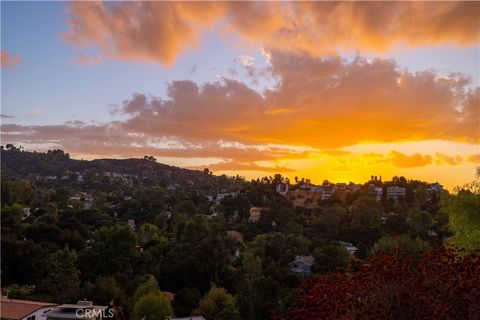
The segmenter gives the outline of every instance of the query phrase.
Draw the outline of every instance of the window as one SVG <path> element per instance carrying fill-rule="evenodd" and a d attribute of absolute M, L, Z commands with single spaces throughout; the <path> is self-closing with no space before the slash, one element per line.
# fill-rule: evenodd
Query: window
<path fill-rule="evenodd" d="M 30 316 L 25 320 L 35 320 L 36 316 L 35 318 L 35 315 L 31 316 Z"/>

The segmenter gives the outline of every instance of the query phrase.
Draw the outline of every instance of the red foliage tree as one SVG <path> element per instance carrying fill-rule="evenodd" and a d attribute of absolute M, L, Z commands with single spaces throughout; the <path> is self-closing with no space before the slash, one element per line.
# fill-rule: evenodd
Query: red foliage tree
<path fill-rule="evenodd" d="M 431 251 L 415 255 L 403 255 L 399 254 L 392 256 L 381 254 L 373 258 L 357 270 L 350 273 L 315 276 L 305 281 L 300 288 L 298 297 L 289 308 L 287 316 L 279 319 L 299 320 L 304 319 L 460 319 L 480 319 L 480 252 L 459 256 L 450 248 L 442 247 Z"/>

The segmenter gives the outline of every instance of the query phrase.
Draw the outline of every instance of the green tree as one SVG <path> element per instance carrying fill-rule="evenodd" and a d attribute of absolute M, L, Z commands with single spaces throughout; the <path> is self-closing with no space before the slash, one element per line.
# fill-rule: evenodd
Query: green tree
<path fill-rule="evenodd" d="M 147 275 L 146 280 L 138 286 L 138 287 L 132 297 L 134 303 L 135 303 L 140 300 L 140 298 L 148 294 L 152 293 L 156 294 L 160 293 L 160 291 L 158 283 L 156 279 L 153 275 Z"/>
<path fill-rule="evenodd" d="M 314 267 L 315 271 L 320 273 L 333 272 L 338 268 L 343 268 L 347 266 L 350 256 L 345 247 L 341 245 L 325 245 L 315 249 L 313 252 L 313 255 L 315 259 L 315 265 Z"/>
<path fill-rule="evenodd" d="M 217 287 L 212 287 L 208 293 L 200 300 L 199 307 L 193 311 L 193 315 L 201 315 L 207 319 L 212 320 L 235 320 L 240 319 L 239 313 L 234 297 L 230 294 L 223 288 Z"/>
<path fill-rule="evenodd" d="M 138 231 L 138 239 L 140 244 L 142 245 L 146 245 L 152 243 L 158 243 L 161 239 L 161 237 L 157 226 L 152 224 L 146 223 L 141 225 Z"/>
<path fill-rule="evenodd" d="M 476 180 L 460 189 L 456 195 L 451 195 L 442 199 L 441 204 L 441 211 L 449 215 L 449 226 L 454 235 L 448 239 L 449 243 L 471 252 L 480 247 L 480 166 L 477 167 Z"/>
<path fill-rule="evenodd" d="M 50 256 L 47 262 L 47 274 L 39 286 L 38 291 L 46 295 L 55 301 L 62 303 L 69 303 L 78 298 L 79 293 L 80 281 L 79 277 L 80 273 L 77 267 L 77 255 L 75 251 L 65 247 L 65 248 L 54 253 Z"/>
<path fill-rule="evenodd" d="M 168 317 L 173 316 L 173 309 L 171 305 L 167 295 L 164 293 L 149 293 L 139 298 L 139 299 L 134 305 L 132 314 L 132 318 L 136 320 L 160 320 L 165 319 Z"/>
<path fill-rule="evenodd" d="M 112 305 L 117 307 L 120 306 L 127 306 L 127 297 L 126 293 L 123 288 L 122 289 L 114 277 L 99 276 L 96 281 L 94 296 L 94 301 L 100 304 Z"/>
<path fill-rule="evenodd" d="M 14 204 L 12 205 L 3 207 L 1 211 L 1 221 L 2 241 L 5 237 L 9 237 L 16 240 L 21 234 L 23 229 L 22 222 L 23 213 L 22 206 L 18 204 Z"/>
<path fill-rule="evenodd" d="M 352 228 L 362 231 L 367 232 L 373 230 L 378 229 L 380 225 L 380 221 L 382 214 L 382 210 L 381 206 L 377 203 L 373 197 L 364 196 L 357 198 L 354 202 L 354 208 L 352 212 L 352 219 L 351 224 Z"/>
<path fill-rule="evenodd" d="M 427 242 L 418 237 L 416 239 L 412 239 L 409 235 L 405 234 L 395 237 L 389 236 L 385 236 L 380 239 L 375 245 L 373 249 L 373 253 L 376 254 L 380 252 L 384 252 L 388 254 L 394 254 L 399 251 L 406 254 L 410 254 L 417 253 L 429 250 L 430 246 Z"/>
<path fill-rule="evenodd" d="M 407 216 L 407 221 L 413 235 L 416 236 L 426 237 L 427 234 L 432 225 L 432 220 L 431 216 L 428 212 L 418 209 L 420 208 L 415 208 L 408 211 Z"/>
<path fill-rule="evenodd" d="M 95 270 L 98 275 L 108 275 L 119 272 L 130 273 L 138 255 L 136 248 L 136 244 L 137 238 L 134 232 L 126 225 L 117 224 L 110 227 L 103 227 L 96 231 L 93 237 L 92 250 L 93 255 L 92 256 L 93 260 L 90 265 Z"/>

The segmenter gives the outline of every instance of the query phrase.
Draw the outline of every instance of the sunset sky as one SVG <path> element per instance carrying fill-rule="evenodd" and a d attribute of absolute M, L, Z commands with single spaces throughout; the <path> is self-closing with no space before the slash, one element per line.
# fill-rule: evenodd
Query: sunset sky
<path fill-rule="evenodd" d="M 373 174 L 388 179 L 395 175 L 441 183 L 450 189 L 473 180 L 475 166 L 480 164 L 480 2 L 330 2 L 313 3 L 307 2 L 204 2 L 9 2 L 1 1 L 1 144 L 13 143 L 31 150 L 43 151 L 52 147 L 61 148 L 76 158 L 155 156 L 159 162 L 196 169 L 207 167 L 216 174 L 238 174 L 250 178 L 281 173 L 289 177 L 307 177 L 320 184 L 324 178 L 336 182 L 364 182 Z"/>

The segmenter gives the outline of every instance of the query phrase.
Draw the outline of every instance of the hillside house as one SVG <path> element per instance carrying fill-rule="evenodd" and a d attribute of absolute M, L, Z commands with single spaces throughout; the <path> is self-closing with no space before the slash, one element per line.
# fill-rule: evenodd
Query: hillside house
<path fill-rule="evenodd" d="M 280 183 L 276 185 L 276 192 L 281 195 L 284 196 L 288 193 L 289 189 L 289 184 L 285 183 Z"/>
<path fill-rule="evenodd" d="M 0 319 L 5 320 L 47 320 L 45 314 L 50 311 L 54 307 L 58 304 L 52 303 L 25 300 L 11 299 L 7 297 L 1 296 L 0 313 Z"/>
<path fill-rule="evenodd" d="M 306 277 L 310 276 L 312 272 L 312 268 L 314 265 L 314 257 L 312 256 L 305 256 L 301 255 L 295 257 L 295 260 L 289 263 L 289 268 L 290 272 L 293 272 L 303 276 Z"/>
<path fill-rule="evenodd" d="M 264 209 L 260 207 L 251 207 L 249 213 L 250 214 L 249 219 L 250 222 L 257 222 L 260 218 L 262 213 L 260 212 Z"/>
<path fill-rule="evenodd" d="M 393 186 L 391 187 L 387 187 L 387 199 L 392 199 L 396 201 L 397 201 L 401 198 L 404 198 L 406 194 L 406 189 L 403 187 Z"/>

